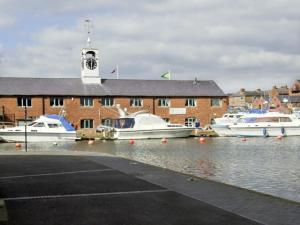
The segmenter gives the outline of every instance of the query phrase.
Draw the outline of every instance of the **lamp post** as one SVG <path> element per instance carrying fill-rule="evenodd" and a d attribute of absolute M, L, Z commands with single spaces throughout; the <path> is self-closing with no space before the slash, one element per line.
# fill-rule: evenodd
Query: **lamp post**
<path fill-rule="evenodd" d="M 27 153 L 27 104 L 25 104 L 25 150 Z"/>

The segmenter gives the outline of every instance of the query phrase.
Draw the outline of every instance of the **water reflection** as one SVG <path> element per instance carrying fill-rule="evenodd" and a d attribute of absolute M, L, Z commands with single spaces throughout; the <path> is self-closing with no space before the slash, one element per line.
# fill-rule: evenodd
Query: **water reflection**
<path fill-rule="evenodd" d="M 64 150 L 83 151 L 89 151 L 106 153 L 114 155 L 181 172 L 246 188 L 274 195 L 293 200 L 300 201 L 300 158 L 299 137 L 289 137 L 281 140 L 274 138 L 253 138 L 243 141 L 239 138 L 208 138 L 204 144 L 201 144 L 197 138 L 177 139 L 169 139 L 167 144 L 163 144 L 158 140 L 136 140 L 134 144 L 131 144 L 127 141 L 99 141 L 92 145 L 88 145 L 87 142 L 65 143 L 59 143 L 55 145 L 51 143 L 30 143 L 27 148 L 31 151 L 39 150 L 56 151 Z M 14 150 L 15 144 L 0 144 L 0 151 L 7 151 Z"/>

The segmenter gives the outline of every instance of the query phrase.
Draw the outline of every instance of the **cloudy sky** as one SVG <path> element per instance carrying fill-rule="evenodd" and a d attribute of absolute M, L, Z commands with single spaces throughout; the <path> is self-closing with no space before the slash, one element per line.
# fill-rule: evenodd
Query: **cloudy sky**
<path fill-rule="evenodd" d="M 160 75 L 169 70 L 172 74 L 172 79 L 184 79 L 215 80 L 220 87 L 226 92 L 234 92 L 243 87 L 249 90 L 253 90 L 258 88 L 269 89 L 274 85 L 290 85 L 296 79 L 300 79 L 300 0 L 145 0 L 91 0 L 87 1 L 77 0 L 0 0 L 0 76 L 57 77 L 80 77 L 80 50 L 86 46 L 87 33 L 84 24 L 85 19 L 91 19 L 93 24 L 91 36 L 93 46 L 99 48 L 101 60 L 100 71 L 102 78 L 116 78 L 111 72 L 117 63 L 119 67 L 119 77 L 135 79 L 160 79 Z"/>

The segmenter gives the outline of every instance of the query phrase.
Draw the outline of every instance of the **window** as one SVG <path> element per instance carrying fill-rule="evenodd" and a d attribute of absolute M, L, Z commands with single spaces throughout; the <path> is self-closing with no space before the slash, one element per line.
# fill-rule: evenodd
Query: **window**
<path fill-rule="evenodd" d="M 51 128 L 56 128 L 60 127 L 59 124 L 50 124 L 49 122 L 48 127 Z"/>
<path fill-rule="evenodd" d="M 89 97 L 81 97 L 80 100 L 80 106 L 87 107 L 92 107 L 93 105 L 93 98 Z"/>
<path fill-rule="evenodd" d="M 212 100 L 211 98 L 211 106 L 214 107 L 220 107 L 221 105 L 221 99 L 217 98 L 213 98 Z"/>
<path fill-rule="evenodd" d="M 113 120 L 111 119 L 103 119 L 102 121 L 102 125 L 112 127 L 113 125 Z"/>
<path fill-rule="evenodd" d="M 130 106 L 133 107 L 140 107 L 144 104 L 141 103 L 143 103 L 142 100 L 143 99 L 137 98 L 132 98 L 134 99 L 130 99 Z"/>
<path fill-rule="evenodd" d="M 161 107 L 169 107 L 170 106 L 170 102 L 169 99 L 165 98 L 160 98 L 158 101 L 158 106 Z"/>
<path fill-rule="evenodd" d="M 40 122 L 37 123 L 32 126 L 33 127 L 45 127 L 44 123 Z"/>
<path fill-rule="evenodd" d="M 114 98 L 102 98 L 102 105 L 108 107 L 114 106 Z"/>
<path fill-rule="evenodd" d="M 163 118 L 163 119 L 166 123 L 170 123 L 170 119 L 168 118 Z"/>
<path fill-rule="evenodd" d="M 185 106 L 190 107 L 196 107 L 197 105 L 196 103 L 196 99 L 192 98 L 188 99 L 186 99 L 186 101 Z"/>
<path fill-rule="evenodd" d="M 185 121 L 185 125 L 189 127 L 191 127 L 195 126 L 196 118 L 186 118 Z"/>
<path fill-rule="evenodd" d="M 120 119 L 116 119 L 115 122 L 115 127 L 118 128 L 130 128 L 134 127 L 135 122 L 133 118 L 122 118 Z"/>
<path fill-rule="evenodd" d="M 17 102 L 19 107 L 25 107 L 25 106 L 27 107 L 31 107 L 32 105 L 32 103 L 31 98 L 27 97 L 18 97 Z"/>
<path fill-rule="evenodd" d="M 64 101 L 63 97 L 51 97 L 50 100 L 50 106 L 55 107 L 60 107 L 64 105 Z"/>
<path fill-rule="evenodd" d="M 292 122 L 292 120 L 288 117 L 280 117 L 280 122 Z"/>
<path fill-rule="evenodd" d="M 93 128 L 93 120 L 91 119 L 85 119 L 81 120 L 80 125 L 81 123 L 81 128 Z"/>

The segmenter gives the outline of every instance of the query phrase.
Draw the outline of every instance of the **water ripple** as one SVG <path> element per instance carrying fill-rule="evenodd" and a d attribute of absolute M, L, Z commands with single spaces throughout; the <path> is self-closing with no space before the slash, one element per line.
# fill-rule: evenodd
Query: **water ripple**
<path fill-rule="evenodd" d="M 223 138 L 207 138 L 205 143 L 201 144 L 197 138 L 179 139 L 169 139 L 167 144 L 163 144 L 158 140 L 136 140 L 134 145 L 128 143 L 128 141 L 101 141 L 97 142 L 93 145 L 89 145 L 85 142 L 68 143 L 55 145 L 47 143 L 29 144 L 29 151 L 41 150 L 54 151 L 62 150 L 85 151 L 91 151 L 107 153 L 153 165 L 204 178 L 222 182 L 241 187 L 289 199 L 300 202 L 300 150 L 299 145 L 300 137 L 290 137 L 279 140 L 275 138 L 250 138 L 245 141 L 239 138 Z M 16 147 L 12 144 L 0 144 L 0 151 L 8 151 Z"/>

